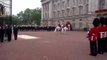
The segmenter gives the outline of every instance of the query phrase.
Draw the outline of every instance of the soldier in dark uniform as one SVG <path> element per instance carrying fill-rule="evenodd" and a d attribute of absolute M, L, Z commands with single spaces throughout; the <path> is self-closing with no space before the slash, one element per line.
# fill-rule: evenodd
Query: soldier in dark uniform
<path fill-rule="evenodd" d="M 4 41 L 4 30 L 2 26 L 0 26 L 0 42 L 3 43 Z"/>
<path fill-rule="evenodd" d="M 15 26 L 13 28 L 14 39 L 17 40 L 18 32 L 18 28 L 19 27 Z"/>
<path fill-rule="evenodd" d="M 12 34 L 12 30 L 10 26 L 7 26 L 6 29 L 6 33 L 8 42 L 12 41 L 11 40 Z"/>
<path fill-rule="evenodd" d="M 95 56 L 97 55 L 97 41 L 99 37 L 99 27 L 98 29 L 99 23 L 99 19 L 95 18 L 93 22 L 93 26 L 95 26 L 89 30 L 88 35 L 89 40 L 90 44 L 90 55 Z"/>

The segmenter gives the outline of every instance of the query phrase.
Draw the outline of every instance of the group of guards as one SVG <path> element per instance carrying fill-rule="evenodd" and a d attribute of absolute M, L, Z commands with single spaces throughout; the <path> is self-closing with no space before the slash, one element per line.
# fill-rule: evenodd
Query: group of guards
<path fill-rule="evenodd" d="M 19 32 L 20 31 L 53 31 L 57 28 L 54 26 L 39 26 L 27 25 L 18 25 Z M 64 26 L 62 27 L 66 26 L 69 30 L 72 30 L 72 27 L 70 23 L 68 21 L 65 25 L 63 24 L 58 24 L 58 25 L 61 29 L 62 25 Z M 70 24 L 71 27 L 69 27 Z"/>
<path fill-rule="evenodd" d="M 101 18 L 96 18 L 94 19 L 92 25 L 93 23 L 93 27 L 88 31 L 88 36 L 87 36 L 89 40 L 90 44 L 90 55 L 95 56 L 97 56 L 97 54 L 103 54 L 107 52 L 107 17 L 99 17 Z"/>
<path fill-rule="evenodd" d="M 26 25 L 22 26 L 24 25 L 19 25 L 18 28 L 20 31 L 52 31 L 56 28 L 53 26 L 34 26 Z"/>
<path fill-rule="evenodd" d="M 12 39 L 12 32 L 13 30 L 14 39 L 17 40 L 18 30 L 18 28 L 14 26 L 12 30 L 12 27 L 5 25 L 7 26 L 2 26 L 1 24 L 0 29 L 0 42 L 3 43 L 6 39 L 9 43 Z"/>
<path fill-rule="evenodd" d="M 72 26 L 71 26 L 70 22 L 66 22 L 66 24 L 62 23 L 64 24 L 60 24 L 60 22 L 56 27 L 54 31 L 54 32 L 59 31 L 63 32 L 66 31 L 71 31 L 72 30 Z"/>

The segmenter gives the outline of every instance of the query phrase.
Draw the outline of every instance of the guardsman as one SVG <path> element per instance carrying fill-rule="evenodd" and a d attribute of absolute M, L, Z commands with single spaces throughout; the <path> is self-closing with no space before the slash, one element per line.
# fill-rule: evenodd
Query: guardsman
<path fill-rule="evenodd" d="M 95 18 L 92 24 L 93 24 L 94 27 L 91 28 L 88 33 L 88 37 L 90 44 L 90 55 L 95 56 L 97 55 L 97 41 L 99 37 L 99 26 L 98 28 L 99 24 L 99 19 Z"/>
<path fill-rule="evenodd" d="M 69 22 L 68 23 L 67 21 L 66 26 L 68 29 L 69 32 L 71 27 L 71 26 Z"/>
<path fill-rule="evenodd" d="M 107 52 L 107 17 L 105 18 L 106 24 L 106 34 L 105 45 L 105 50 L 103 51 Z"/>
<path fill-rule="evenodd" d="M 98 41 L 98 52 L 99 54 L 103 54 L 104 53 L 105 45 L 106 33 L 106 26 L 105 22 L 106 22 L 104 17 L 100 17 L 100 22 L 101 26 L 99 27 L 100 39 Z"/>

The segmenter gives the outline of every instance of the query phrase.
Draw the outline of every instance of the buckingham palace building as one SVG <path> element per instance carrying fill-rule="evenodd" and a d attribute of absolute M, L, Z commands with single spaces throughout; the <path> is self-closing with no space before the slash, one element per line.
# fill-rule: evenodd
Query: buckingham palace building
<path fill-rule="evenodd" d="M 83 30 L 84 28 L 88 28 L 92 27 L 92 23 L 93 19 L 97 16 L 96 15 L 95 11 L 100 9 L 101 8 L 100 6 L 102 1 L 102 5 L 104 5 L 104 3 L 107 7 L 107 3 L 105 3 L 105 1 L 107 2 L 106 0 L 41 0 L 42 6 L 41 10 L 42 14 L 41 19 L 41 26 L 55 26 L 59 23 L 63 23 L 70 22 L 71 26 L 72 24 L 72 29 L 75 30 Z"/>

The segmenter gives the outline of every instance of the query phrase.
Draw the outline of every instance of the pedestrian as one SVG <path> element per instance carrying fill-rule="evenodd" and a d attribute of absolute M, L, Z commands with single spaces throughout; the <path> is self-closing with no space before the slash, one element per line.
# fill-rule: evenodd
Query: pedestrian
<path fill-rule="evenodd" d="M 99 37 L 99 27 L 98 29 L 99 23 L 99 19 L 97 18 L 95 18 L 92 24 L 93 24 L 94 27 L 91 28 L 88 33 L 88 36 L 90 44 L 90 55 L 95 56 L 97 55 L 97 41 Z"/>

